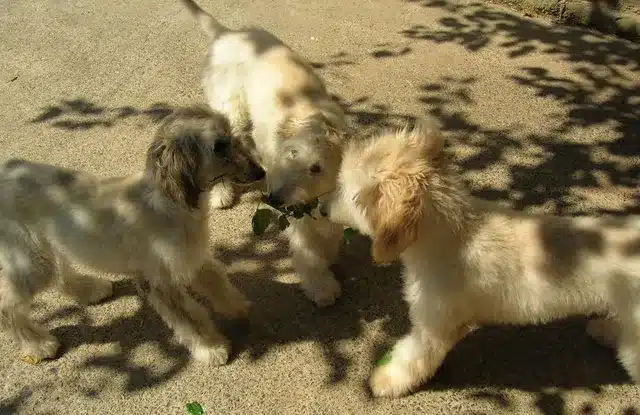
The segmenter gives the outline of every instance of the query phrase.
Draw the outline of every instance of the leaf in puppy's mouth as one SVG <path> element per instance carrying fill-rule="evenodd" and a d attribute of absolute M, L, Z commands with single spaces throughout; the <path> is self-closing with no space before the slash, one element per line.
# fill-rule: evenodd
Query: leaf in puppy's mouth
<path fill-rule="evenodd" d="M 392 359 L 392 351 L 388 351 L 376 362 L 376 366 L 381 366 L 390 363 Z"/>
<path fill-rule="evenodd" d="M 258 209 L 254 215 L 252 219 L 252 223 L 253 233 L 258 236 L 263 235 L 270 223 L 273 215 L 271 209 Z"/>
<path fill-rule="evenodd" d="M 314 219 L 318 219 L 313 215 L 313 211 L 318 208 L 320 199 L 316 198 L 306 203 L 301 203 L 297 204 L 276 206 L 269 203 L 268 196 L 263 194 L 259 201 L 281 213 L 277 216 L 269 209 L 257 209 L 252 219 L 252 223 L 253 233 L 258 236 L 262 235 L 273 221 L 281 232 L 287 229 L 290 224 L 288 217 L 292 217 L 296 219 L 300 219 L 306 215 Z M 350 227 L 344 228 L 344 241 L 346 245 L 351 244 L 353 237 L 359 233 Z"/>
<path fill-rule="evenodd" d="M 313 212 L 318 206 L 319 202 L 317 198 L 306 203 L 302 203 L 285 206 L 275 206 L 269 202 L 267 195 L 262 195 L 260 201 L 281 214 L 277 215 L 269 209 L 257 209 L 252 219 L 252 225 L 254 234 L 259 236 L 265 232 L 271 222 L 276 223 L 279 230 L 283 232 L 290 224 L 288 217 L 292 217 L 296 219 L 300 219 L 307 215 L 314 219 Z"/>
<path fill-rule="evenodd" d="M 282 231 L 286 229 L 290 224 L 285 214 L 282 214 L 278 219 L 278 228 Z"/>
<path fill-rule="evenodd" d="M 346 227 L 343 232 L 345 244 L 350 244 L 353 238 L 358 232 L 353 229 L 349 227 Z"/>

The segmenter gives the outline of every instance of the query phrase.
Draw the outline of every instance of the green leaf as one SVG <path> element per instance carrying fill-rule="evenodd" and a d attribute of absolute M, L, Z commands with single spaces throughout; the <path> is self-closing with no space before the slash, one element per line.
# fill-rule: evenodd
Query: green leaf
<path fill-rule="evenodd" d="M 252 219 L 252 223 L 253 233 L 258 236 L 262 235 L 268 227 L 271 221 L 273 215 L 271 209 L 258 209 L 254 215 Z"/>
<path fill-rule="evenodd" d="M 186 405 L 188 411 L 190 415 L 204 415 L 204 410 L 202 406 L 197 402 L 191 402 Z"/>
<path fill-rule="evenodd" d="M 392 351 L 387 351 L 376 363 L 376 365 L 379 366 L 387 364 L 392 361 Z"/>
<path fill-rule="evenodd" d="M 319 203 L 318 199 L 316 198 L 305 204 L 301 205 L 301 207 L 304 213 L 310 216 L 314 216 L 312 214 L 314 209 L 316 209 Z"/>
<path fill-rule="evenodd" d="M 301 206 L 297 205 L 295 205 L 292 207 L 293 211 L 293 216 L 297 219 L 299 219 L 303 217 L 305 212 L 304 213 L 304 209 Z"/>
<path fill-rule="evenodd" d="M 305 214 L 311 216 L 312 214 L 312 210 L 309 204 L 303 204 L 299 207 L 303 214 Z"/>
<path fill-rule="evenodd" d="M 282 214 L 278 219 L 278 226 L 279 230 L 283 231 L 284 230 L 288 227 L 290 223 L 289 222 L 286 215 L 284 214 Z"/>
<path fill-rule="evenodd" d="M 352 240 L 352 239 L 358 232 L 353 229 L 349 227 L 347 228 L 345 228 L 343 232 L 345 243 L 346 244 L 350 244 Z"/>
<path fill-rule="evenodd" d="M 262 194 L 260 198 L 260 202 L 265 204 L 278 211 L 284 213 L 286 212 L 286 207 L 284 206 L 277 206 L 270 203 L 269 204 L 268 195 L 266 194 Z"/>

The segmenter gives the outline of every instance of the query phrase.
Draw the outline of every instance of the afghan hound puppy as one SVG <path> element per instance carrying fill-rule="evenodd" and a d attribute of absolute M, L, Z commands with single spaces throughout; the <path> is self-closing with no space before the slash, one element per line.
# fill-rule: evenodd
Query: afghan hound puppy
<path fill-rule="evenodd" d="M 154 308 L 196 359 L 216 365 L 225 364 L 231 345 L 211 320 L 205 308 L 189 295 L 188 288 L 205 296 L 214 310 L 231 317 L 241 316 L 247 312 L 249 303 L 227 278 L 222 264 L 214 259 L 209 249 L 209 190 L 221 177 L 244 183 L 261 180 L 265 172 L 234 144 L 227 118 L 204 108 L 190 107 L 177 110 L 160 126 L 147 152 L 145 170 L 127 177 L 103 179 L 74 170 L 17 159 L 6 161 L 0 169 L 0 324 L 12 334 L 26 360 L 34 362 L 55 357 L 59 346 L 58 340 L 29 317 L 29 310 L 34 295 L 52 285 L 84 304 L 95 303 L 112 295 L 112 283 L 106 280 L 77 273 L 70 265 L 75 262 L 103 272 L 128 274 L 136 278 Z"/>

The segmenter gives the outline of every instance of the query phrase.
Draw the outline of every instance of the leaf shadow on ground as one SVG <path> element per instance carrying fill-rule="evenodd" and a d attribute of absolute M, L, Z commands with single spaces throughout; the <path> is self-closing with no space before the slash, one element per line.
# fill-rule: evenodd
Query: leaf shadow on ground
<path fill-rule="evenodd" d="M 164 103 L 156 103 L 144 109 L 138 109 L 131 106 L 109 107 L 96 104 L 80 97 L 72 99 L 62 99 L 58 104 L 45 106 L 39 114 L 29 121 L 33 124 L 46 124 L 52 127 L 62 129 L 74 131 L 79 130 L 87 130 L 99 127 L 112 127 L 116 122 L 133 117 L 143 117 L 154 123 L 159 123 L 174 110 L 175 106 Z"/>
<path fill-rule="evenodd" d="M 483 79 L 450 75 L 425 81 L 413 97 L 425 106 L 422 114 L 396 113 L 384 104 L 375 104 L 367 97 L 350 100 L 334 96 L 361 131 L 400 126 L 419 115 L 430 114 L 439 120 L 450 137 L 449 148 L 473 194 L 508 204 L 519 210 L 535 209 L 564 214 L 626 214 L 640 211 L 640 201 L 634 197 L 640 176 L 638 110 L 640 86 L 616 68 L 639 74 L 639 46 L 582 29 L 543 24 L 479 4 L 458 5 L 438 0 L 414 2 L 428 8 L 439 7 L 451 11 L 452 16 L 441 20 L 437 28 L 415 25 L 400 32 L 412 42 L 451 43 L 474 53 L 491 46 L 513 60 L 521 70 L 509 80 L 531 91 L 532 97 L 543 97 L 559 104 L 562 110 L 549 116 L 554 122 L 533 134 L 523 134 L 519 125 L 501 129 L 486 127 L 472 119 L 475 105 L 474 86 Z M 258 360 L 276 346 L 312 340 L 321 346 L 330 373 L 328 382 L 341 382 L 354 364 L 350 356 L 340 351 L 339 342 L 363 335 L 364 324 L 381 319 L 389 341 L 371 350 L 371 365 L 381 356 L 390 343 L 408 330 L 407 311 L 401 296 L 400 267 L 381 268 L 371 265 L 367 239 L 362 238 L 342 256 L 336 270 L 343 284 L 343 295 L 333 307 L 320 310 L 304 297 L 297 285 L 276 281 L 274 277 L 287 270 L 277 265 L 288 256 L 284 242 L 269 250 L 260 249 L 256 238 L 249 235 L 232 247 L 219 247 L 217 252 L 226 262 L 253 261 L 256 266 L 249 272 L 234 272 L 231 279 L 254 303 L 247 333 L 231 334 L 238 353 Z M 584 387 L 598 394 L 603 385 L 628 383 L 628 377 L 617 363 L 614 352 L 594 344 L 584 332 L 584 319 L 572 319 L 541 326 L 484 328 L 472 334 L 454 348 L 432 381 L 423 390 L 462 389 L 473 399 L 489 400 L 505 410 L 512 404 L 499 388 L 517 388 L 535 393 L 537 409 L 546 414 L 566 414 L 565 391 Z M 171 335 L 153 311 L 140 311 L 122 326 L 57 328 L 67 350 L 100 337 L 116 341 L 145 322 L 145 338 L 166 343 L 160 347 L 168 354 L 178 356 L 177 372 L 186 364 L 187 352 L 167 340 Z M 128 107 L 104 108 L 83 100 L 71 100 L 44 110 L 33 122 L 48 123 L 57 128 L 76 129 L 110 125 L 130 115 L 154 118 L 153 106 L 142 110 Z M 154 381 L 135 380 L 146 377 L 144 369 L 133 367 L 126 354 L 106 362 L 98 357 L 87 364 L 107 366 L 130 377 L 131 390 L 152 386 Z M 532 52 L 550 54 L 574 68 L 570 77 L 554 73 L 551 69 L 517 62 Z M 586 143 L 570 138 L 581 132 L 605 126 L 615 132 L 616 138 Z M 602 190 L 626 195 L 626 203 L 610 207 L 603 198 L 594 199 L 593 194 Z M 354 66 L 356 61 L 338 53 L 327 63 L 314 63 L 316 68 Z M 504 184 L 487 178 L 496 167 L 507 173 Z M 402 53 L 372 55 L 376 59 L 402 58 Z M 135 349 L 136 344 L 123 344 L 122 351 Z M 122 295 L 130 295 L 132 288 L 123 285 Z M 168 106 L 161 106 L 157 114 L 162 115 Z M 407 46 L 407 53 L 415 53 L 415 47 Z"/>
<path fill-rule="evenodd" d="M 415 42 L 448 43 L 459 45 L 471 54 L 490 48 L 513 60 L 518 71 L 508 80 L 532 92 L 532 98 L 541 97 L 556 103 L 560 110 L 549 114 L 549 124 L 538 126 L 540 131 L 517 140 L 519 126 L 500 130 L 486 128 L 472 121 L 470 114 L 476 102 L 473 98 L 473 84 L 480 80 L 474 78 L 463 79 L 449 76 L 421 85 L 419 100 L 425 104 L 427 112 L 438 118 L 453 137 L 452 144 L 453 150 L 467 155 L 457 157 L 463 174 L 486 171 L 497 166 L 508 170 L 508 182 L 501 187 L 469 183 L 476 195 L 507 202 L 517 209 L 540 207 L 548 212 L 572 214 L 591 213 L 640 213 L 640 109 L 640 45 L 579 28 L 545 24 L 478 3 L 462 4 L 438 0 L 410 1 L 428 9 L 439 8 L 450 11 L 451 16 L 441 18 L 436 27 L 414 25 L 399 32 Z M 616 209 L 585 204 L 590 191 L 622 192 L 629 197 L 625 207 Z M 517 59 L 535 52 L 549 56 L 570 66 L 571 74 L 559 74 L 548 68 L 519 63 Z M 596 139 L 588 143 L 575 136 L 605 127 L 615 132 L 615 139 Z"/>
<path fill-rule="evenodd" d="M 123 392 L 131 393 L 161 384 L 172 378 L 181 372 L 192 362 L 187 350 L 173 339 L 173 333 L 145 300 L 138 297 L 137 289 L 130 279 L 119 279 L 114 282 L 114 292 L 113 297 L 99 304 L 86 307 L 65 301 L 60 308 L 41 317 L 37 320 L 46 327 L 55 326 L 50 331 L 62 344 L 56 359 L 43 362 L 38 366 L 42 373 L 35 377 L 29 385 L 22 388 L 18 394 L 0 403 L 0 413 L 15 413 L 20 408 L 27 405 L 29 398 L 61 394 L 54 389 L 63 387 L 73 389 L 73 392 L 90 399 L 100 399 L 102 390 L 108 382 L 122 383 Z M 132 300 L 131 296 L 137 302 L 133 312 L 120 315 L 122 311 L 114 312 L 104 311 L 109 317 L 108 323 L 96 323 L 91 316 L 89 308 L 109 308 L 117 302 Z M 64 369 L 69 365 L 65 358 L 78 349 L 89 345 L 96 347 L 109 347 L 111 351 L 101 351 L 82 361 L 73 368 L 70 376 Z M 76 372 L 96 370 L 107 370 L 109 375 L 93 379 L 90 383 L 81 381 Z M 142 361 L 134 357 L 142 346 L 154 348 L 156 354 L 152 362 Z M 36 311 L 43 306 L 37 302 L 33 305 Z"/>
<path fill-rule="evenodd" d="M 348 355 L 342 352 L 339 344 L 345 340 L 354 340 L 362 335 L 366 324 L 381 319 L 392 321 L 391 325 L 383 324 L 385 332 L 393 336 L 399 336 L 408 329 L 407 311 L 401 296 L 400 270 L 398 265 L 383 267 L 374 266 L 370 261 L 361 261 L 369 256 L 369 239 L 358 234 L 350 245 L 345 246 L 338 262 L 332 267 L 343 288 L 343 294 L 332 307 L 318 307 L 305 296 L 297 283 L 279 282 L 276 277 L 291 270 L 287 243 L 284 239 L 276 238 L 276 230 L 272 227 L 261 237 L 246 235 L 241 242 L 230 246 L 218 245 L 216 253 L 226 264 L 252 262 L 251 271 L 232 272 L 231 279 L 253 302 L 248 335 L 237 342 L 238 353 L 246 353 L 251 360 L 258 360 L 276 346 L 311 341 L 321 347 L 324 361 L 330 373 L 325 381 L 332 383 L 343 381 L 353 363 Z M 270 248 L 263 247 L 262 242 L 269 240 Z M 360 264 L 357 268 L 352 267 L 356 261 Z"/>
<path fill-rule="evenodd" d="M 126 374 L 125 391 L 131 392 L 161 384 L 183 370 L 191 359 L 186 349 L 172 340 L 173 334 L 156 312 L 143 298 L 139 298 L 135 284 L 129 279 L 121 279 L 114 282 L 114 295 L 111 301 L 132 297 L 136 299 L 137 307 L 135 312 L 126 316 L 114 316 L 113 320 L 106 324 L 96 325 L 89 316 L 86 308 L 75 305 L 63 308 L 45 318 L 43 323 L 73 317 L 78 323 L 62 324 L 53 329 L 52 333 L 63 342 L 60 354 L 65 354 L 79 347 L 89 344 L 98 345 L 117 344 L 118 353 L 99 355 L 86 360 L 81 365 L 82 369 L 99 368 L 109 369 L 114 373 Z M 171 361 L 168 369 L 159 374 L 144 365 L 133 362 L 131 356 L 142 344 L 153 344 L 163 357 Z M 88 388 L 82 392 L 87 396 L 97 396 L 99 391 Z"/>

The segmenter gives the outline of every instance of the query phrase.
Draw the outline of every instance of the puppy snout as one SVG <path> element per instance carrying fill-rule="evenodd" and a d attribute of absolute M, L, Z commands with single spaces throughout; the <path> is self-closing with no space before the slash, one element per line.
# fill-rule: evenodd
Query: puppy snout
<path fill-rule="evenodd" d="M 250 174 L 252 179 L 252 180 L 257 181 L 261 180 L 265 178 L 266 174 L 265 170 L 261 167 L 257 165 L 252 168 L 252 169 Z"/>

